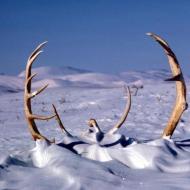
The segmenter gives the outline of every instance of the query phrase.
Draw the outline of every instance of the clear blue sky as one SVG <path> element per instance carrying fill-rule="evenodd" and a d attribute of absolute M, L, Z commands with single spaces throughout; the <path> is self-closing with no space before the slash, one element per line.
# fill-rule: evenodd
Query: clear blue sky
<path fill-rule="evenodd" d="M 35 66 L 71 66 L 101 72 L 115 73 L 130 70 L 144 70 L 151 69 L 168 68 L 166 59 L 160 47 L 145 34 L 147 32 L 154 32 L 164 37 L 170 44 L 177 56 L 181 64 L 183 69 L 186 73 L 190 72 L 190 0 L 89 0 L 0 0 L 0 73 L 16 74 L 25 68 L 25 63 L 29 54 L 38 43 L 48 40 L 48 44 L 44 52 Z"/>

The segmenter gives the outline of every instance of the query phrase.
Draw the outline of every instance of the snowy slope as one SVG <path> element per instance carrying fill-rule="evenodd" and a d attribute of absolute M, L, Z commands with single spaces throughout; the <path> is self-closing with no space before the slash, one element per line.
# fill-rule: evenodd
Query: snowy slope
<path fill-rule="evenodd" d="M 106 87 L 110 88 L 111 87 L 120 87 L 124 85 L 124 82 L 120 77 L 108 74 L 98 73 L 88 71 L 80 69 L 78 69 L 70 67 L 38 67 L 33 69 L 33 72 L 38 74 L 34 82 L 33 81 L 33 86 L 38 88 L 41 84 L 43 84 L 48 83 L 50 88 L 59 87 L 75 86 L 76 87 L 94 87 L 99 88 Z M 18 75 L 20 78 L 24 78 L 25 72 L 25 70 Z"/>
<path fill-rule="evenodd" d="M 166 79 L 171 77 L 171 73 L 168 71 L 164 69 L 160 70 L 156 70 L 140 71 L 131 71 L 121 72 L 119 75 L 121 78 L 127 82 L 131 82 L 139 80 L 141 80 L 145 82 L 151 82 L 155 81 L 155 82 L 159 80 L 160 81 L 164 81 Z"/>
<path fill-rule="evenodd" d="M 43 67 L 37 67 L 35 68 L 34 66 L 33 71 L 34 73 L 38 73 L 39 77 L 42 78 L 49 78 L 53 77 L 54 78 L 64 75 L 76 74 L 83 73 L 91 72 L 86 70 L 70 67 L 69 66 L 57 67 L 45 66 Z M 23 71 L 17 76 L 21 77 L 25 77 L 25 71 Z"/>
<path fill-rule="evenodd" d="M 23 79 L 21 79 L 15 76 L 0 75 L 0 93 L 13 92 L 17 92 L 22 90 L 23 88 Z"/>
<path fill-rule="evenodd" d="M 38 88 L 43 84 L 49 84 L 49 88 L 60 87 L 86 87 L 103 88 L 110 88 L 121 87 L 127 84 L 132 87 L 137 86 L 140 88 L 143 87 L 143 84 L 162 82 L 166 79 L 171 77 L 171 73 L 166 70 L 160 70 L 138 71 L 128 71 L 120 73 L 117 75 L 113 75 L 109 74 L 92 72 L 80 69 L 69 67 L 38 67 L 33 69 L 33 73 L 38 73 L 37 77 L 36 77 L 33 82 L 33 87 Z M 20 81 L 21 80 L 25 78 L 24 77 L 25 71 L 22 71 L 18 76 Z M 189 77 L 186 77 L 187 80 L 189 80 Z"/>
<path fill-rule="evenodd" d="M 175 98 L 175 84 L 161 81 L 168 75 L 161 72 L 157 77 L 160 78 L 155 86 L 156 77 L 151 78 L 153 71 L 149 71 L 150 76 L 133 74 L 124 77 L 95 73 L 80 73 L 60 75 L 58 78 L 50 77 L 44 71 L 44 78 L 39 78 L 34 81 L 33 87 L 37 87 L 46 82 L 50 83 L 54 88 L 50 88 L 33 100 L 33 112 L 38 114 L 47 115 L 52 114 L 52 108 L 51 103 L 55 104 L 66 127 L 73 134 L 73 138 L 65 136 L 60 130 L 55 120 L 47 122 L 37 122 L 40 130 L 47 137 L 56 139 L 56 144 L 51 145 L 44 141 L 38 141 L 35 145 L 30 136 L 23 112 L 23 92 L 11 93 L 1 93 L 0 96 L 0 169 L 0 189 L 25 189 L 29 190 L 38 189 L 48 190 L 53 189 L 126 189 L 138 189 L 142 190 L 153 189 L 157 190 L 174 189 L 189 189 L 190 165 L 190 146 L 189 109 L 184 113 L 179 123 L 172 140 L 160 139 L 160 136 L 168 120 Z M 106 132 L 117 123 L 122 113 L 127 99 L 121 84 L 123 80 L 129 82 L 146 79 L 149 80 L 143 84 L 144 88 L 139 89 L 137 95 L 132 97 L 132 107 L 126 122 L 120 130 L 118 134 L 111 136 L 104 135 L 102 139 L 98 139 L 96 135 L 88 130 L 87 122 L 89 118 L 96 118 L 102 130 Z M 11 77 L 4 76 L 4 86 L 11 87 L 22 88 L 23 80 L 21 77 Z M 187 80 L 187 88 L 189 89 L 190 84 Z M 109 84 L 115 88 L 107 88 Z M 190 91 L 187 95 L 189 101 L 190 95 Z M 133 77 L 133 81 L 128 79 Z M 102 88 L 94 88 L 98 86 Z"/>

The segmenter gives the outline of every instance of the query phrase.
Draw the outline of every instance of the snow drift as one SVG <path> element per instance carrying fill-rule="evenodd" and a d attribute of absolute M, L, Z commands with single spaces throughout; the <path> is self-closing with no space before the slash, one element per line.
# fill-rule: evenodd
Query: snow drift
<path fill-rule="evenodd" d="M 136 142 L 126 147 L 117 148 L 111 147 L 104 148 L 110 156 L 111 160 L 102 162 L 98 161 L 93 161 L 73 152 L 67 148 L 61 146 L 61 143 L 57 144 L 49 144 L 45 141 L 40 140 L 36 142 L 36 147 L 32 150 L 15 155 L 10 155 L 0 159 L 0 171 L 1 179 L 0 188 L 3 189 L 60 189 L 88 189 L 90 184 L 90 189 L 96 189 L 99 185 L 101 188 L 112 189 L 128 189 L 129 185 L 129 179 L 134 178 L 133 180 L 138 180 L 138 174 L 136 177 L 132 175 L 132 169 L 144 169 L 139 171 L 139 175 L 143 170 L 146 177 L 146 172 L 153 173 L 153 176 L 147 176 L 153 180 L 149 183 L 149 187 L 154 187 L 155 183 L 155 172 L 174 173 L 173 178 L 173 184 L 176 183 L 175 178 L 181 173 L 186 172 L 190 172 L 190 152 L 184 147 L 171 141 L 160 139 L 142 143 Z M 99 146 L 93 153 L 95 158 L 98 153 L 103 147 Z M 184 189 L 189 187 L 187 184 L 183 184 Z M 167 188 L 172 187 L 172 184 Z"/>

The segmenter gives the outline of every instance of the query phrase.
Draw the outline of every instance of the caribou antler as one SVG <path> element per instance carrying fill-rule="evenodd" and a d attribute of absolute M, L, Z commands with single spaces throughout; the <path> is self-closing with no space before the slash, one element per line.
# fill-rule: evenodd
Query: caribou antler
<path fill-rule="evenodd" d="M 176 98 L 175 105 L 172 112 L 166 127 L 163 132 L 162 137 L 171 137 L 183 113 L 187 108 L 186 95 L 186 87 L 182 72 L 180 66 L 176 57 L 172 50 L 170 48 L 168 44 L 168 43 L 158 36 L 152 33 L 146 33 L 154 39 L 162 46 L 167 56 L 169 63 L 173 76 L 171 79 L 167 79 L 167 81 L 175 81 L 176 83 L 176 88 L 177 94 Z"/>
<path fill-rule="evenodd" d="M 108 134 L 112 134 L 116 132 L 122 125 L 125 121 L 127 117 L 131 107 L 131 95 L 130 90 L 128 86 L 125 86 L 125 89 L 127 93 L 128 97 L 126 106 L 124 111 L 120 119 L 112 129 L 108 131 Z"/>
<path fill-rule="evenodd" d="M 49 116 L 44 116 L 36 115 L 32 113 L 31 103 L 31 99 L 46 89 L 48 85 L 46 85 L 43 87 L 39 89 L 34 92 L 31 92 L 31 83 L 32 79 L 36 76 L 36 72 L 35 74 L 31 74 L 31 70 L 32 66 L 33 63 L 41 52 L 42 47 L 47 43 L 45 42 L 41 44 L 32 52 L 32 53 L 29 57 L 27 62 L 26 69 L 26 75 L 24 91 L 24 110 L 26 118 L 28 123 L 29 129 L 34 140 L 40 139 L 44 139 L 48 141 L 48 142 L 52 142 L 42 135 L 40 133 L 36 125 L 35 120 L 47 120 L 51 119 L 55 117 L 55 115 Z"/>
<path fill-rule="evenodd" d="M 113 128 L 109 130 L 107 134 L 114 134 L 122 125 L 125 121 L 127 117 L 131 107 L 131 95 L 130 90 L 128 86 L 126 86 L 124 87 L 127 93 L 128 97 L 127 103 L 124 111 L 120 119 L 117 123 Z M 94 119 L 90 119 L 88 122 L 89 127 L 94 127 L 96 132 L 101 132 L 101 130 L 96 120 Z"/>
<path fill-rule="evenodd" d="M 72 136 L 66 129 L 61 120 L 56 108 L 54 104 L 52 104 L 54 111 L 56 120 L 57 120 L 59 126 L 62 131 L 63 132 L 67 134 L 65 135 Z"/>
<path fill-rule="evenodd" d="M 93 127 L 95 130 L 95 132 L 102 132 L 96 120 L 92 118 L 88 121 L 88 126 L 91 127 Z"/>

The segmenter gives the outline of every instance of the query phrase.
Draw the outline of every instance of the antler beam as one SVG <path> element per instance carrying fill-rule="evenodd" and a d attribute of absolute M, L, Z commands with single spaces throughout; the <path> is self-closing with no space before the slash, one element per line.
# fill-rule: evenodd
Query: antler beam
<path fill-rule="evenodd" d="M 128 86 L 125 86 L 125 90 L 127 93 L 128 98 L 127 101 L 124 111 L 120 119 L 112 129 L 108 131 L 108 134 L 114 134 L 123 124 L 127 118 L 129 112 L 131 107 L 131 94 L 130 90 Z"/>
<path fill-rule="evenodd" d="M 167 42 L 157 35 L 152 33 L 148 33 L 146 34 L 150 36 L 155 40 L 163 47 L 164 51 L 165 52 L 168 59 L 169 64 L 172 72 L 173 77 L 171 79 L 167 79 L 167 81 L 175 81 L 176 83 L 176 94 L 177 92 L 176 98 L 175 105 L 172 112 L 166 127 L 163 132 L 162 137 L 168 137 L 170 138 L 174 132 L 179 121 L 184 111 L 187 109 L 188 105 L 186 101 L 186 87 L 184 79 L 180 66 L 176 57 L 174 53 L 169 46 Z"/>
<path fill-rule="evenodd" d="M 46 85 L 43 87 L 39 89 L 34 92 L 31 92 L 31 83 L 32 79 L 36 76 L 36 72 L 35 74 L 31 74 L 31 70 L 32 66 L 33 63 L 42 51 L 41 52 L 42 47 L 48 42 L 43 42 L 45 43 L 40 44 L 32 53 L 29 57 L 27 62 L 26 69 L 26 75 L 24 91 L 24 110 L 27 122 L 28 122 L 29 129 L 33 138 L 36 142 L 37 139 L 44 139 L 48 141 L 48 142 L 52 142 L 42 135 L 40 133 L 36 125 L 35 120 L 47 120 L 51 119 L 55 117 L 55 115 L 49 116 L 44 116 L 36 115 L 32 113 L 31 100 L 33 98 L 37 95 L 39 94 L 46 89 L 48 85 Z"/>

